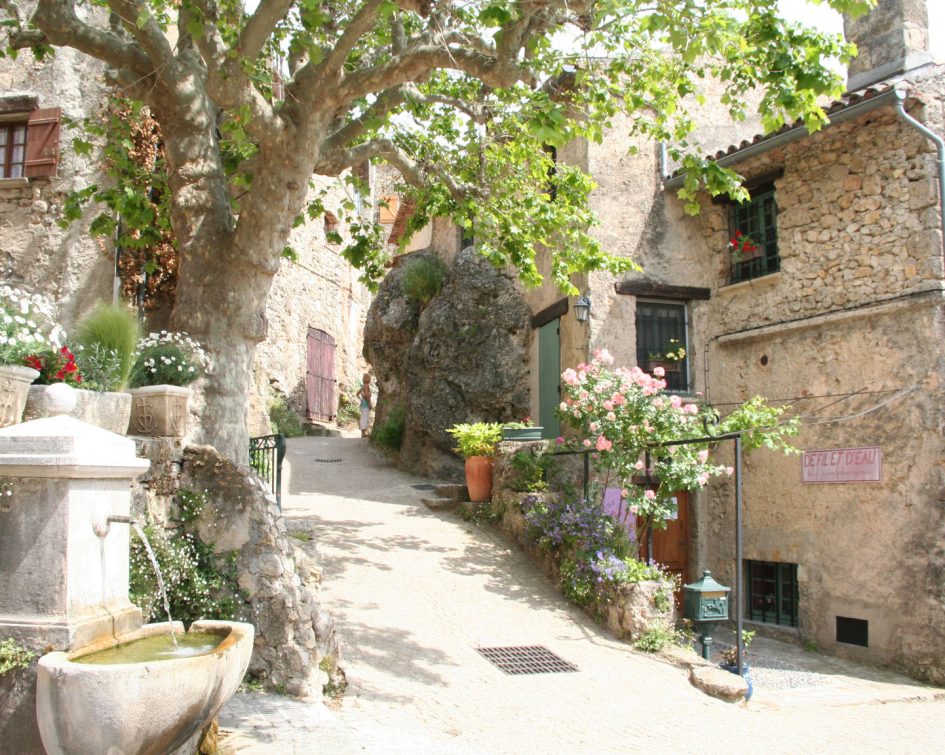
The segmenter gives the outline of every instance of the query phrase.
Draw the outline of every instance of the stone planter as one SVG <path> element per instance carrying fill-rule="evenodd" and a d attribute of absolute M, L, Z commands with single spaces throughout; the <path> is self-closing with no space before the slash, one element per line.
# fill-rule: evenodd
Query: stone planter
<path fill-rule="evenodd" d="M 125 392 L 104 392 L 75 389 L 76 404 L 69 415 L 82 421 L 120 435 L 126 435 L 131 409 L 132 399 L 130 394 Z M 24 416 L 24 420 L 34 420 L 59 414 L 59 410 L 54 408 L 56 401 L 50 385 L 30 385 Z"/>
<path fill-rule="evenodd" d="M 531 426 L 533 427 L 517 428 L 502 427 L 502 441 L 514 441 L 519 442 L 541 440 L 542 438 L 543 427 L 539 426 Z"/>
<path fill-rule="evenodd" d="M 186 434 L 188 413 L 188 402 L 192 392 L 190 388 L 167 385 L 157 385 L 132 389 L 131 419 L 127 429 L 129 434 L 134 435 L 170 437 L 182 437 Z"/>
<path fill-rule="evenodd" d="M 0 427 L 5 427 L 19 423 L 22 419 L 27 400 L 30 385 L 39 375 L 38 371 L 29 367 L 12 365 L 1 365 L 0 370 Z"/>

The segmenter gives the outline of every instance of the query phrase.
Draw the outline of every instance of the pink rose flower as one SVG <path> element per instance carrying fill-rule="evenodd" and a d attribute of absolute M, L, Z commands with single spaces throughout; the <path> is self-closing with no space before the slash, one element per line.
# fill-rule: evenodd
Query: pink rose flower
<path fill-rule="evenodd" d="M 700 463 L 706 463 L 708 458 L 709 454 L 708 450 L 702 450 L 698 452 L 697 457 Z"/>
<path fill-rule="evenodd" d="M 645 498 L 649 500 L 653 500 L 657 497 L 655 491 L 649 489 L 647 490 L 646 490 L 644 494 Z"/>
<path fill-rule="evenodd" d="M 665 371 L 663 367 L 658 366 L 653 369 L 653 375 L 661 378 L 665 375 Z"/>
<path fill-rule="evenodd" d="M 601 434 L 597 439 L 596 446 L 597 451 L 609 451 L 612 447 L 613 443 Z"/>

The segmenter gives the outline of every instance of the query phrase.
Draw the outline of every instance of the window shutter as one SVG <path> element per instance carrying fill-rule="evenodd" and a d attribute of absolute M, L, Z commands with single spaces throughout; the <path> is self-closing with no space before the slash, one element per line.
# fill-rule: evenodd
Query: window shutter
<path fill-rule="evenodd" d="M 59 143 L 61 112 L 61 108 L 37 109 L 29 114 L 25 164 L 25 176 L 30 177 L 51 177 L 56 175 L 59 158 Z"/>

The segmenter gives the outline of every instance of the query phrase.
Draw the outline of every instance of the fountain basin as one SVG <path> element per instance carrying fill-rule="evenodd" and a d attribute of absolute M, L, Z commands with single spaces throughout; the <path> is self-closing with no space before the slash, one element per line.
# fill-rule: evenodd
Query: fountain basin
<path fill-rule="evenodd" d="M 211 721 L 223 705 L 236 691 L 250 662 L 253 646 L 254 630 L 251 623 L 208 621 L 194 621 L 189 631 L 219 635 L 219 643 L 206 654 L 129 663 L 94 664 L 77 661 L 80 657 L 120 644 L 115 641 L 94 644 L 67 653 L 59 652 L 48 653 L 40 659 L 37 671 L 37 719 L 43 744 L 49 755 L 88 755 L 93 752 L 114 755 L 161 755 L 174 752 Z M 119 638 L 122 645 L 139 639 L 169 632 L 169 623 L 144 625 L 140 630 Z M 183 632 L 182 624 L 175 622 L 179 634 Z"/>

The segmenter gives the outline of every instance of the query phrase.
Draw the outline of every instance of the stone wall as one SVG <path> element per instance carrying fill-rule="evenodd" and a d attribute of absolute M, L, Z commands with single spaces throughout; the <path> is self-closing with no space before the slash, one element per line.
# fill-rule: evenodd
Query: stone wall
<path fill-rule="evenodd" d="M 151 468 L 133 486 L 133 514 L 140 519 L 145 516 L 168 529 L 171 537 L 194 536 L 213 548 L 221 573 L 234 567 L 241 600 L 239 618 L 255 625 L 256 635 L 249 673 L 270 689 L 281 690 L 298 697 L 319 693 L 329 680 L 318 664 L 327 656 L 337 661 L 339 651 L 331 616 L 319 607 L 318 592 L 321 571 L 314 558 L 314 543 L 309 542 L 309 554 L 294 546 L 273 496 L 251 470 L 236 467 L 209 447 L 183 446 L 179 440 L 167 438 L 138 439 L 138 454 L 151 460 Z M 181 517 L 174 496 L 182 490 L 202 492 L 204 502 L 193 517 Z"/>

